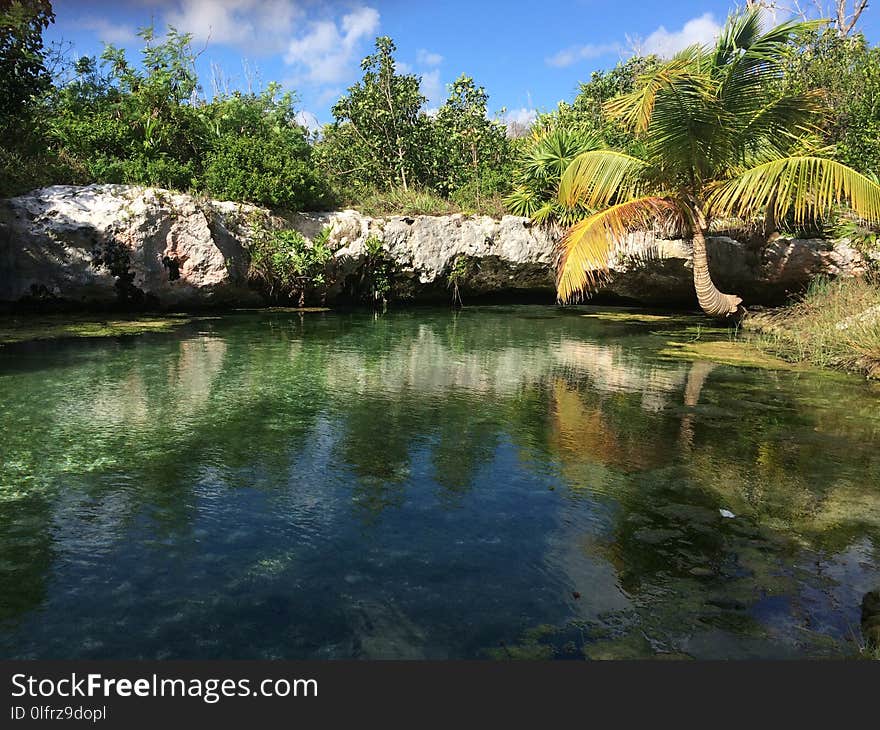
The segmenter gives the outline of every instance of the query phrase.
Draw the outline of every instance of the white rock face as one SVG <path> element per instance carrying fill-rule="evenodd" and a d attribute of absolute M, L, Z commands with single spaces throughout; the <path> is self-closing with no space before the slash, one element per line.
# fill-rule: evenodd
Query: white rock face
<path fill-rule="evenodd" d="M 334 261 L 327 273 L 328 300 L 350 291 L 349 281 L 357 280 L 366 261 L 368 238 L 377 237 L 394 269 L 394 294 L 399 298 L 448 299 L 449 275 L 458 262 L 466 272 L 459 285 L 464 296 L 531 293 L 553 302 L 557 249 L 554 236 L 523 218 L 507 215 L 499 221 L 488 217 L 462 215 L 371 218 L 352 210 L 298 214 L 283 220 L 256 206 L 199 199 L 195 196 L 133 185 L 52 186 L 0 203 L 0 303 L 50 299 L 73 304 L 118 304 L 178 308 L 230 304 L 259 304 L 263 298 L 247 284 L 248 247 L 254 236 L 269 229 L 290 227 L 311 240 L 329 225 Z M 708 240 L 709 266 L 720 289 L 742 295 L 747 304 L 780 302 L 789 292 L 800 290 L 816 275 L 849 275 L 864 272 L 867 263 L 847 242 L 781 239 L 764 246 L 752 246 L 723 236 Z M 649 304 L 695 306 L 689 242 L 656 240 L 642 258 L 623 257 L 611 263 L 614 278 L 602 292 Z"/>
<path fill-rule="evenodd" d="M 505 215 L 500 222 L 489 217 L 463 215 L 369 218 L 351 210 L 337 212 L 296 214 L 288 223 L 309 239 L 328 226 L 332 228 L 330 241 L 334 249 L 338 268 L 336 278 L 340 283 L 363 265 L 366 255 L 366 240 L 373 235 L 382 241 L 385 252 L 394 262 L 398 283 L 407 296 L 424 297 L 446 289 L 450 272 L 458 259 L 464 256 L 471 265 L 463 287 L 472 294 L 524 291 L 553 291 L 555 278 L 555 241 L 546 231 L 532 226 L 526 218 Z"/>
<path fill-rule="evenodd" d="M 52 186 L 5 202 L 0 214 L 0 301 L 55 298 L 75 303 L 150 305 L 170 307 L 211 304 L 225 301 L 258 300 L 246 286 L 247 257 L 239 241 L 227 230 L 218 211 L 190 196 L 157 189 L 109 185 L 86 186 Z"/>

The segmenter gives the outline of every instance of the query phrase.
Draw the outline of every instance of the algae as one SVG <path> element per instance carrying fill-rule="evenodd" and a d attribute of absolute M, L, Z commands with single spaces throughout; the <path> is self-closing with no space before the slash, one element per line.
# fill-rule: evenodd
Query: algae
<path fill-rule="evenodd" d="M 68 315 L 9 315 L 0 317 L 0 346 L 8 344 L 39 340 L 70 338 L 95 338 L 142 334 L 152 332 L 166 332 L 192 322 L 192 317 L 178 314 L 157 316 L 125 316 L 85 315 L 79 314 L 72 317 Z"/>
<path fill-rule="evenodd" d="M 685 342 L 668 341 L 663 349 L 658 352 L 661 358 L 692 361 L 705 360 L 733 366 L 758 368 L 763 369 L 797 371 L 804 368 L 763 352 L 754 345 L 741 341 L 702 341 L 697 340 Z"/>

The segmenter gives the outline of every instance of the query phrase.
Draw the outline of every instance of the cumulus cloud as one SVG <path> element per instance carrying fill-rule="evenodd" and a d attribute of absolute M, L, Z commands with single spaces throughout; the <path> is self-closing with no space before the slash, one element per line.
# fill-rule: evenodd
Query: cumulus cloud
<path fill-rule="evenodd" d="M 428 51 L 424 49 L 418 49 L 416 58 L 418 63 L 424 66 L 435 66 L 440 65 L 443 61 L 443 56 L 439 54 Z"/>
<path fill-rule="evenodd" d="M 200 41 L 209 40 L 213 43 L 239 46 L 253 52 L 273 53 L 283 50 L 294 28 L 294 24 L 305 16 L 299 0 L 176 0 L 165 13 L 166 22 L 184 32 L 192 33 L 195 39 Z"/>
<path fill-rule="evenodd" d="M 552 56 L 545 59 L 548 65 L 556 67 L 568 67 L 582 60 L 587 60 L 597 58 L 612 53 L 618 53 L 622 51 L 622 46 L 618 43 L 612 43 L 608 44 L 590 44 L 579 46 L 573 46 L 565 49 Z"/>
<path fill-rule="evenodd" d="M 703 15 L 689 20 L 678 30 L 669 31 L 662 25 L 644 39 L 631 40 L 630 44 L 640 53 L 645 55 L 654 54 L 664 58 L 669 58 L 679 51 L 691 45 L 698 44 L 704 45 L 713 42 L 722 28 L 710 12 Z M 622 43 L 613 43 L 591 44 L 566 48 L 545 59 L 547 65 L 561 68 L 570 66 L 581 61 L 598 58 L 612 53 L 623 54 L 625 48 Z"/>
<path fill-rule="evenodd" d="M 421 74 L 421 92 L 427 99 L 429 105 L 436 106 L 443 101 L 443 88 L 440 79 L 440 73 L 439 69 Z"/>
<path fill-rule="evenodd" d="M 379 12 L 372 7 L 360 7 L 345 15 L 338 24 L 332 20 L 323 20 L 310 23 L 307 32 L 289 43 L 285 57 L 286 63 L 301 69 L 305 80 L 317 84 L 337 83 L 345 78 L 350 70 L 354 54 L 362 40 L 374 34 L 379 25 Z"/>
<path fill-rule="evenodd" d="M 669 31 L 662 25 L 639 44 L 639 50 L 645 54 L 655 54 L 664 58 L 669 58 L 686 47 L 696 44 L 705 45 L 713 42 L 719 35 L 721 27 L 710 12 L 699 17 L 687 21 L 681 29 L 676 31 Z"/>

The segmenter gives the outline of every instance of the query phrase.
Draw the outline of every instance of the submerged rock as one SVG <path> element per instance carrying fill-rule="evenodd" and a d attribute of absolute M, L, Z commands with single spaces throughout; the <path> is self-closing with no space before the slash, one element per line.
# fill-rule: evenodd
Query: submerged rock
<path fill-rule="evenodd" d="M 450 277 L 455 270 L 460 293 L 465 296 L 534 294 L 551 302 L 555 300 L 556 236 L 523 218 L 505 215 L 501 220 L 470 215 L 369 217 L 352 210 L 297 214 L 285 219 L 256 206 L 207 200 L 192 195 L 127 185 L 51 186 L 0 203 L 0 302 L 49 301 L 79 305 L 113 305 L 167 308 L 259 304 L 263 299 L 247 282 L 251 238 L 270 229 L 290 227 L 311 239 L 329 226 L 334 258 L 328 270 L 328 300 L 355 295 L 369 261 L 367 242 L 373 236 L 382 242 L 383 255 L 391 271 L 393 297 L 416 300 L 449 300 Z M 845 242 L 780 239 L 760 248 L 725 237 L 712 237 L 708 243 L 710 266 L 719 288 L 742 295 L 747 304 L 776 303 L 804 287 L 814 277 L 858 274 L 865 270 L 865 259 Z M 654 305 L 695 306 L 689 242 L 678 240 L 652 240 L 644 257 L 621 256 L 610 264 L 614 279 L 599 294 Z"/>

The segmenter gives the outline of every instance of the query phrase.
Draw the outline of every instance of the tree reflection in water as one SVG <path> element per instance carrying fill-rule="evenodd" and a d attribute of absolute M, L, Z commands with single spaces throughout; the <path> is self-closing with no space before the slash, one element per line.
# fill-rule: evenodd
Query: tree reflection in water
<path fill-rule="evenodd" d="M 602 320 L 579 308 L 493 307 L 450 312 L 425 310 L 389 314 L 239 315 L 201 323 L 174 335 L 88 343 L 47 343 L 0 352 L 0 556 L 0 649 L 4 656 L 229 656 L 650 656 L 661 654 L 712 657 L 813 655 L 850 652 L 862 595 L 876 586 L 880 511 L 877 394 L 856 380 L 666 360 L 660 354 L 669 340 L 686 336 L 687 319 Z"/>

